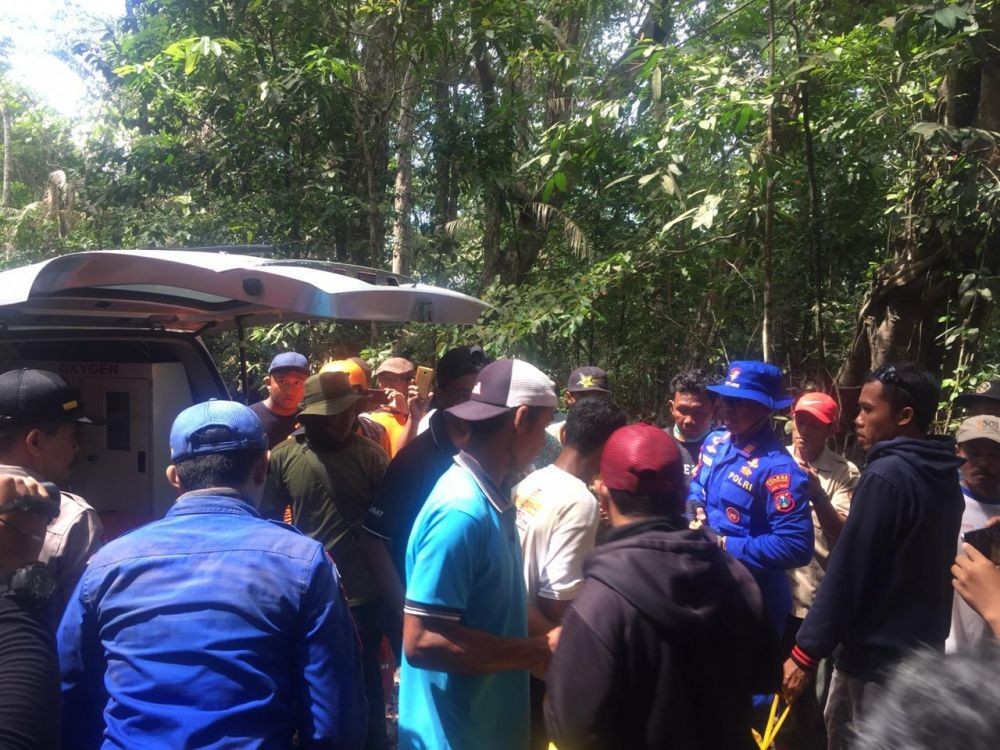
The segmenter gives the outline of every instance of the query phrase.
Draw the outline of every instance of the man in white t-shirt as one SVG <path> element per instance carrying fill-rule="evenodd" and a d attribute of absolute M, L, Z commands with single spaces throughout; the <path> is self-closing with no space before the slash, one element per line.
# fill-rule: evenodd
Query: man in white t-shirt
<path fill-rule="evenodd" d="M 992 518 L 1000 517 L 1000 417 L 989 415 L 979 415 L 963 420 L 956 434 L 957 454 L 967 461 L 961 468 L 961 486 L 965 501 L 965 508 L 961 525 L 961 534 L 986 527 Z M 946 650 L 950 651 L 973 646 L 988 636 L 991 631 L 985 620 L 978 614 L 959 596 L 954 596 L 951 631 L 946 642 Z"/>
<path fill-rule="evenodd" d="M 587 486 L 598 471 L 604 444 L 615 430 L 625 425 L 627 418 L 621 408 L 608 399 L 584 399 L 573 407 L 566 420 L 565 445 L 554 463 L 532 472 L 511 490 L 516 510 L 516 520 L 522 548 L 530 628 L 534 632 L 545 632 L 559 625 L 568 606 L 584 584 L 583 561 L 594 547 L 600 520 L 597 501 Z M 540 681 L 532 680 L 532 747 L 547 747 L 542 710 L 544 687 Z"/>

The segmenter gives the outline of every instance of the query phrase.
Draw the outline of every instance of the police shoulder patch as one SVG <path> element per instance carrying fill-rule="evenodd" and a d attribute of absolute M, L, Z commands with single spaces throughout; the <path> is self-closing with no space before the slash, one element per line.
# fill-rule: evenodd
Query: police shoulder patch
<path fill-rule="evenodd" d="M 772 495 L 783 490 L 788 490 L 791 485 L 791 475 L 788 473 L 779 473 L 768 477 L 765 481 L 765 486 Z"/>
<path fill-rule="evenodd" d="M 790 492 L 784 491 L 776 493 L 772 493 L 774 500 L 775 510 L 780 513 L 787 513 L 793 510 L 796 504 L 794 499 Z"/>

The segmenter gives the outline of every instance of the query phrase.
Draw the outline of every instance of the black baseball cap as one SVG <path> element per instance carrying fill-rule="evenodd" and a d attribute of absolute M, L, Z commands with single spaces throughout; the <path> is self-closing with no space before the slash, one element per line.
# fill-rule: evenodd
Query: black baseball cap
<path fill-rule="evenodd" d="M 0 428 L 6 428 L 53 421 L 78 422 L 92 424 L 93 422 L 85 416 L 79 400 L 79 392 L 68 385 L 64 379 L 55 373 L 43 370 L 23 368 L 0 374 Z"/>
<path fill-rule="evenodd" d="M 442 388 L 458 378 L 473 374 L 477 374 L 492 361 L 485 353 L 481 347 L 474 345 L 457 346 L 449 350 L 438 361 L 436 371 L 436 380 L 438 387 Z"/>
<path fill-rule="evenodd" d="M 1000 402 L 1000 380 L 982 381 L 973 391 L 964 393 L 955 398 L 954 402 L 956 406 L 966 408 L 971 406 L 978 400 L 982 399 Z"/>
<path fill-rule="evenodd" d="M 610 393 L 608 386 L 608 375 L 601 367 L 585 366 L 574 369 L 570 374 L 567 381 L 566 390 L 572 393 L 584 393 L 589 392 Z"/>

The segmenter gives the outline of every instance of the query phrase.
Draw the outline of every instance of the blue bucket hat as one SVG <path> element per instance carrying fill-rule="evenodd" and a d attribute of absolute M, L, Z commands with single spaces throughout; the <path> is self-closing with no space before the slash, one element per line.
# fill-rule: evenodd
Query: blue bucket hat
<path fill-rule="evenodd" d="M 197 456 L 235 451 L 252 450 L 263 451 L 267 449 L 267 438 L 261 421 L 257 415 L 246 406 L 233 401 L 211 400 L 186 408 L 176 417 L 171 428 L 170 441 L 171 460 L 176 461 Z"/>
<path fill-rule="evenodd" d="M 793 399 L 782 390 L 782 371 L 772 364 L 756 361 L 735 361 L 730 363 L 729 369 L 723 384 L 707 386 L 707 390 L 724 397 L 753 400 L 773 410 L 782 409 L 792 405 Z"/>

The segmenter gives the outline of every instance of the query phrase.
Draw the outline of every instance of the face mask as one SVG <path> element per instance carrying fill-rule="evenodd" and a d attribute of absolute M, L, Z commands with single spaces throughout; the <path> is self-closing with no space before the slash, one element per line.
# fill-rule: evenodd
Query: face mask
<path fill-rule="evenodd" d="M 696 442 L 704 439 L 713 429 L 711 425 L 700 435 L 696 438 L 692 440 L 682 434 L 676 424 L 673 427 L 673 435 L 679 442 Z"/>
<path fill-rule="evenodd" d="M 38 562 L 33 562 L 0 576 L 0 598 L 13 598 L 27 603 L 42 604 L 50 599 L 56 588 L 55 580 L 47 566 Z"/>

